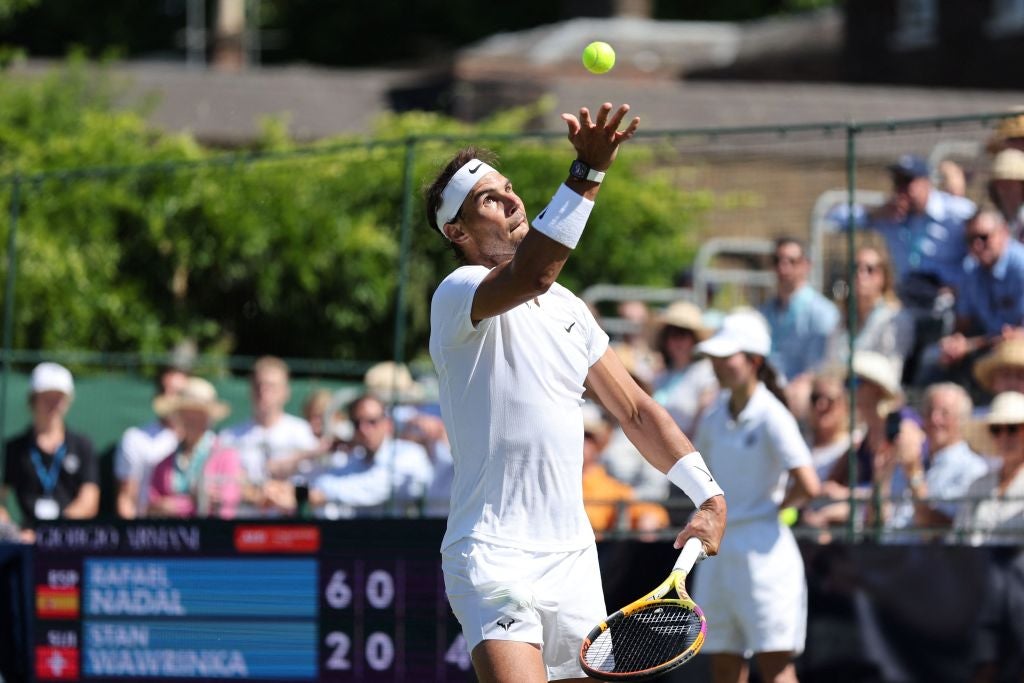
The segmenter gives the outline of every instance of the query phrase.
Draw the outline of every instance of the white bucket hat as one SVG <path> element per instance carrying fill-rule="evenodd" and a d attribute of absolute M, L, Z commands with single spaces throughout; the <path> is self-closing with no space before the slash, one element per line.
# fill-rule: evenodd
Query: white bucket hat
<path fill-rule="evenodd" d="M 754 354 L 765 357 L 771 352 L 771 336 L 768 325 L 763 316 L 754 309 L 740 309 L 725 316 L 718 330 L 710 337 L 696 346 L 695 351 L 700 355 L 722 358 L 731 356 L 742 352 Z"/>
<path fill-rule="evenodd" d="M 1010 391 L 998 394 L 993 400 L 990 410 L 983 420 L 988 424 L 1024 424 L 1024 394 L 1017 392 Z"/>
<path fill-rule="evenodd" d="M 890 401 L 898 399 L 902 396 L 902 390 L 900 382 L 901 372 L 897 365 L 886 356 L 877 352 L 863 350 L 865 351 L 855 351 L 852 364 L 854 375 L 871 382 L 882 388 Z"/>

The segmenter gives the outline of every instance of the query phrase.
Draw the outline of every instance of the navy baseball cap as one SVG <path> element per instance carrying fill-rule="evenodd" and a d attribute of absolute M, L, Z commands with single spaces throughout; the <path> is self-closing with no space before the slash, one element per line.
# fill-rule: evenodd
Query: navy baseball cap
<path fill-rule="evenodd" d="M 896 163 L 890 165 L 888 168 L 893 174 L 911 179 L 930 176 L 930 168 L 928 162 L 923 158 L 915 155 L 907 154 L 900 156 Z"/>

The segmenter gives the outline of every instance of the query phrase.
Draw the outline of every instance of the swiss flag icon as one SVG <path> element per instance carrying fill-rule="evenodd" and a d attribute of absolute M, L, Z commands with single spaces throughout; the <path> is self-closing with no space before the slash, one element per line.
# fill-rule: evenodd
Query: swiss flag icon
<path fill-rule="evenodd" d="M 36 678 L 40 680 L 77 680 L 79 675 L 79 649 L 71 647 L 37 646 L 35 652 L 35 664 Z"/>

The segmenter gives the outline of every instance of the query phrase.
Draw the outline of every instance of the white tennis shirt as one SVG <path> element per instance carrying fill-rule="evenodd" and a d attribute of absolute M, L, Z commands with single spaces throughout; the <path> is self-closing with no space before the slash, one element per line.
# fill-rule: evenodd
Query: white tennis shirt
<path fill-rule="evenodd" d="M 790 469 L 812 464 L 809 450 L 801 435 L 795 419 L 783 404 L 775 398 L 763 383 L 759 383 L 748 402 L 736 419 L 732 418 L 728 405 L 731 392 L 724 390 L 704 415 L 699 426 L 695 445 L 702 454 L 709 468 L 723 490 L 729 507 L 729 524 L 777 518 L 788 481 Z"/>
<path fill-rule="evenodd" d="M 439 379 L 440 406 L 450 441 L 454 465 L 450 512 L 442 549 L 465 537 L 528 550 L 565 552 L 593 544 L 594 536 L 582 502 L 582 395 L 588 370 L 604 353 L 610 341 L 582 300 L 557 283 L 539 298 L 472 326 L 471 311 L 476 289 L 490 270 L 483 266 L 464 266 L 451 273 L 439 286 L 432 299 L 430 351 Z"/>

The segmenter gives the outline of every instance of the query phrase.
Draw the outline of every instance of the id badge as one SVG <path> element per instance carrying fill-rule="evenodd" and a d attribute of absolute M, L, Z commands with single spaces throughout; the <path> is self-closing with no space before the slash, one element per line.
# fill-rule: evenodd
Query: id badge
<path fill-rule="evenodd" d="M 34 507 L 35 519 L 40 520 L 48 521 L 58 519 L 60 514 L 60 508 L 56 500 L 51 497 L 40 497 L 35 503 Z"/>

